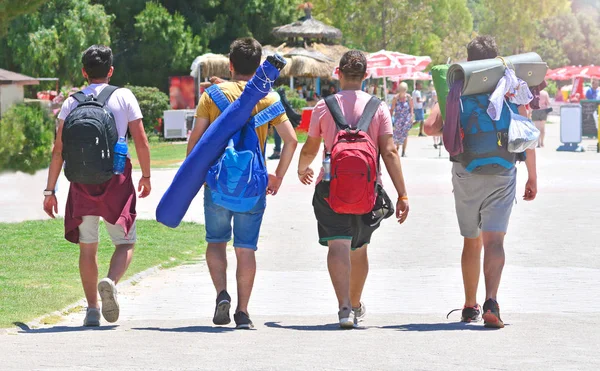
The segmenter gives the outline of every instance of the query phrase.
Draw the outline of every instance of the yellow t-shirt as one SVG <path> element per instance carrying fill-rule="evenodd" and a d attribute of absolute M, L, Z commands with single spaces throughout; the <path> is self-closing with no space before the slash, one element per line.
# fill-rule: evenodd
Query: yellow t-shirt
<path fill-rule="evenodd" d="M 221 113 L 219 109 L 206 92 L 201 96 L 196 112 L 195 117 L 208 119 L 211 125 Z M 241 94 L 246 85 L 246 81 L 237 81 L 235 82 L 226 82 L 218 85 L 231 103 L 238 98 Z M 277 93 L 271 93 L 257 103 L 251 115 L 255 115 L 262 110 L 268 107 L 280 99 Z M 261 145 L 261 150 L 265 151 L 263 145 L 265 143 L 268 135 L 268 126 L 266 124 L 255 129 Z M 269 122 L 270 125 L 275 126 L 288 120 L 288 116 L 284 113 Z"/>

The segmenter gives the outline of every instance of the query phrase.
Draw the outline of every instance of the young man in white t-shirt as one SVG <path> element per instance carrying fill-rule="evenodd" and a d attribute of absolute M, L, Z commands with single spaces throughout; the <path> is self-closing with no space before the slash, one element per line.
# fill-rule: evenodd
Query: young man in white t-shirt
<path fill-rule="evenodd" d="M 415 89 L 412 94 L 413 100 L 414 111 L 415 119 L 415 124 L 419 124 L 420 126 L 419 136 L 426 136 L 423 132 L 424 112 L 424 99 L 422 95 L 421 90 L 422 86 L 420 82 L 416 82 Z"/>
<path fill-rule="evenodd" d="M 136 238 L 135 211 L 136 194 L 131 175 L 132 171 L 131 162 L 127 159 L 125 169 L 122 174 L 114 175 L 107 181 L 101 184 L 89 184 L 71 183 L 65 213 L 65 238 L 69 241 L 80 245 L 79 269 L 88 306 L 83 326 L 100 326 L 100 313 L 98 299 L 98 290 L 102 299 L 102 313 L 107 322 L 116 322 L 119 316 L 119 306 L 117 300 L 116 284 L 123 276 L 131 261 Z M 128 129 L 134 141 L 142 173 L 138 188 L 141 198 L 148 196 L 151 192 L 149 147 L 142 120 L 142 113 L 135 97 L 129 89 L 119 88 L 113 92 L 107 100 L 105 107 L 113 113 L 119 138 L 125 137 Z M 107 86 L 114 70 L 112 66 L 112 52 L 109 47 L 93 45 L 82 54 L 82 73 L 90 85 L 82 91 L 87 96 L 92 95 L 97 98 Z M 43 207 L 46 213 L 53 219 L 58 211 L 58 203 L 55 194 L 55 187 L 63 165 L 63 129 L 65 120 L 80 103 L 73 97 L 69 97 L 64 103 L 58 117 L 59 121 L 55 143 L 53 149 Z M 97 259 L 99 220 L 100 216 L 104 219 L 107 230 L 116 248 L 112 257 L 107 277 L 98 283 L 98 268 Z"/>

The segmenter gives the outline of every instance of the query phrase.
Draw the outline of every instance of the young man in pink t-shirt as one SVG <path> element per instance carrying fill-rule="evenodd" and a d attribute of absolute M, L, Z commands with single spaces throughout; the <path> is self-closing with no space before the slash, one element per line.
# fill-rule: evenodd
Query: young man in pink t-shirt
<path fill-rule="evenodd" d="M 319 242 L 323 245 L 329 247 L 328 260 L 328 268 L 339 304 L 339 323 L 342 328 L 351 328 L 356 326 L 366 313 L 364 305 L 360 300 L 368 272 L 367 246 L 370 242 L 371 236 L 380 224 L 373 226 L 365 224 L 361 215 L 341 214 L 334 212 L 325 197 L 329 192 L 329 182 L 322 181 L 323 171 L 320 172 L 313 200 L 313 205 L 318 224 Z M 399 223 L 403 223 L 407 217 L 409 208 L 399 156 L 393 141 L 393 132 L 390 114 L 385 103 L 381 103 L 370 124 L 367 133 L 372 140 L 388 171 L 398 194 L 398 200 L 396 204 L 396 216 Z M 366 58 L 361 51 L 348 51 L 341 59 L 339 69 L 341 91 L 335 95 L 347 124 L 354 129 L 372 96 L 360 90 L 363 81 L 366 77 Z M 325 101 L 321 100 L 315 105 L 310 125 L 308 139 L 302 149 L 298 170 L 299 180 L 306 185 L 313 183 L 314 173 L 310 166 L 320 150 L 322 139 L 325 143 L 325 148 L 332 149 L 338 130 Z"/>

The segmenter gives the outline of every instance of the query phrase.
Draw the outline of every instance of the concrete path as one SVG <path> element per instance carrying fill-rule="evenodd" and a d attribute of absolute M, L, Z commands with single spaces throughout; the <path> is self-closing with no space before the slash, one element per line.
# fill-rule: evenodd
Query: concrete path
<path fill-rule="evenodd" d="M 311 205 L 312 189 L 304 187 L 294 178 L 295 162 L 278 196 L 270 198 L 257 255 L 259 269 L 250 309 L 256 331 L 233 331 L 231 327 L 217 328 L 211 325 L 215 294 L 204 262 L 161 271 L 120 292 L 122 315 L 119 323 L 91 331 L 80 328 L 84 313 L 75 313 L 54 327 L 17 330 L 9 335 L 0 335 L 0 369 L 57 369 L 74 370 L 97 369 L 139 370 L 158 369 L 307 370 L 400 370 L 484 370 L 597 370 L 600 366 L 597 352 L 600 347 L 600 301 L 596 299 L 600 277 L 600 196 L 600 155 L 593 153 L 557 153 L 558 125 L 548 125 L 547 147 L 538 152 L 539 198 L 533 203 L 521 201 L 527 173 L 524 164 L 519 165 L 518 202 L 514 210 L 506 245 L 507 261 L 499 298 L 507 328 L 499 331 L 484 330 L 481 324 L 457 325 L 460 315 L 457 311 L 448 321 L 445 313 L 462 305 L 463 299 L 460 266 L 461 242 L 455 217 L 450 176 L 450 163 L 433 148 L 431 138 L 409 138 L 408 158 L 402 160 L 410 198 L 411 211 L 408 221 L 400 227 L 389 219 L 376 234 L 369 249 L 371 268 L 363 297 L 369 313 L 362 330 L 338 331 L 336 301 L 326 268 L 326 249 L 319 246 Z M 3 190 L 0 202 L 3 220 L 18 220 L 39 217 L 34 208 L 39 208 L 45 175 L 40 174 L 23 181 L 10 200 Z M 153 196 L 138 203 L 139 217 L 153 219 L 155 207 L 175 172 L 170 170 L 153 172 Z M 185 218 L 202 223 L 202 197 L 197 197 Z M 230 291 L 235 298 L 235 256 L 230 252 Z M 13 202 L 29 191 L 26 186 L 36 190 L 28 195 L 26 215 Z M 0 177 L 0 189 L 12 189 L 16 176 Z M 64 203 L 67 187 L 63 179 L 58 198 Z M 384 183 L 393 195 L 394 191 L 387 175 Z"/>

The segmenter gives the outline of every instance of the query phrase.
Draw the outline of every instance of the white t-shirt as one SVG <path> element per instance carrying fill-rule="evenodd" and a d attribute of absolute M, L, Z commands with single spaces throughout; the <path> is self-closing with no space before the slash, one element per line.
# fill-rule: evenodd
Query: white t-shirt
<path fill-rule="evenodd" d="M 119 88 L 112 94 L 107 103 L 107 107 L 114 115 L 119 137 L 123 137 L 127 134 L 128 123 L 139 119 L 143 118 L 137 99 L 129 89 L 123 88 Z M 73 97 L 69 97 L 63 104 L 60 112 L 58 116 L 59 120 L 64 120 L 75 107 L 79 104 Z M 93 94 L 96 98 L 100 93 L 108 84 L 91 84 L 82 91 L 87 95 Z"/>
<path fill-rule="evenodd" d="M 423 104 L 421 92 L 418 90 L 414 90 L 412 96 L 413 97 L 414 109 L 423 109 Z M 418 104 L 417 100 L 421 100 L 420 104 L 419 102 Z"/>

